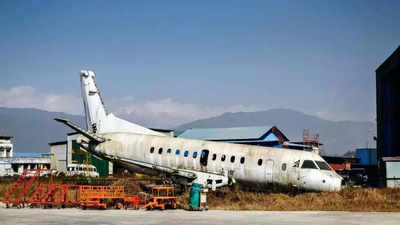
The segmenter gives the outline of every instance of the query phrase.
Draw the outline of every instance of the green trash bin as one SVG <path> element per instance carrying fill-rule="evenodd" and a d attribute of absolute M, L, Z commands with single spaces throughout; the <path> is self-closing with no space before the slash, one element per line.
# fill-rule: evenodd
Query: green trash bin
<path fill-rule="evenodd" d="M 200 191 L 202 187 L 202 184 L 194 183 L 193 183 L 191 188 L 190 191 L 189 203 L 189 207 L 192 211 L 193 209 L 195 210 L 200 208 Z"/>

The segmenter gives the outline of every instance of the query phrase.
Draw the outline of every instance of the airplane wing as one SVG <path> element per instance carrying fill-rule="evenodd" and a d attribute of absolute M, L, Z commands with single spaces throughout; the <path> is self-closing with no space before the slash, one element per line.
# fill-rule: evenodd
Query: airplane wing
<path fill-rule="evenodd" d="M 93 142 L 100 143 L 105 142 L 105 139 L 87 131 L 81 128 L 75 124 L 65 119 L 59 118 L 55 118 L 54 120 L 58 122 L 62 123 L 76 131 L 84 136 L 90 140 L 95 141 Z"/>
<path fill-rule="evenodd" d="M 175 177 L 186 178 L 189 184 L 192 183 L 199 183 L 206 187 L 210 188 L 214 191 L 217 187 L 221 187 L 232 183 L 235 183 L 235 179 L 231 178 L 226 174 L 220 173 L 222 174 L 194 170 L 182 169 L 176 169 L 169 167 L 157 165 L 150 163 L 131 159 L 125 158 L 114 158 L 114 160 L 117 160 L 125 164 L 129 164 L 138 167 L 142 168 L 155 170 L 170 176 Z"/>

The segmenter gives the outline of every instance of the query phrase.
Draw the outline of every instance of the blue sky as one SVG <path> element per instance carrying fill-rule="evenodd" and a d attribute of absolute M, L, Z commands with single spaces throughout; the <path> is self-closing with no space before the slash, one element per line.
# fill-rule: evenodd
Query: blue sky
<path fill-rule="evenodd" d="M 400 1 L 164 1 L 6 1 L 0 1 L 0 77 L 0 106 L 11 107 L 30 107 L 78 114 L 82 112 L 78 75 L 80 69 L 93 69 L 97 75 L 97 83 L 110 110 L 120 114 L 128 114 L 153 126 L 172 126 L 195 119 L 214 116 L 227 111 L 251 111 L 275 108 L 290 108 L 331 120 L 375 120 L 375 70 L 400 44 L 399 15 Z"/>

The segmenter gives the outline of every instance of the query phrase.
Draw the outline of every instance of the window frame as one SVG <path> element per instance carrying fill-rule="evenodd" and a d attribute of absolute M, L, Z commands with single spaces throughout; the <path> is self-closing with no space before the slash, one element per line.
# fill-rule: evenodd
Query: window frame
<path fill-rule="evenodd" d="M 287 164 L 286 163 L 282 163 L 281 168 L 282 171 L 286 171 L 287 169 Z"/>
<path fill-rule="evenodd" d="M 226 159 L 226 156 L 227 155 L 223 154 L 221 156 L 221 160 L 223 163 Z"/>
<path fill-rule="evenodd" d="M 302 163 L 301 167 L 299 168 L 304 169 L 317 169 L 318 170 L 319 169 L 315 162 L 312 160 L 304 160 Z M 314 167 L 313 168 L 309 167 L 304 167 L 305 163 L 309 163 L 307 162 L 311 162 Z"/>

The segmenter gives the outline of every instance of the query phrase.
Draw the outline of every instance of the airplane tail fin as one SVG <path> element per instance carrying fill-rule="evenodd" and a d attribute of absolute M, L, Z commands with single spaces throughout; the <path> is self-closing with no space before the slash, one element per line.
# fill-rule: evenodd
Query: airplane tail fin
<path fill-rule="evenodd" d="M 95 73 L 92 71 L 88 71 L 82 70 L 80 73 L 81 88 L 86 120 L 87 130 L 93 133 L 96 133 L 98 128 L 97 126 L 104 122 L 107 116 L 107 112 L 105 108 L 104 104 L 99 91 L 96 85 L 94 77 L 95 77 Z"/>
<path fill-rule="evenodd" d="M 108 113 L 106 109 L 99 90 L 96 85 L 95 80 L 95 72 L 88 70 L 82 70 L 80 73 L 81 86 L 82 92 L 82 96 L 84 107 L 87 127 L 88 131 L 94 134 L 96 133 L 119 132 L 128 132 L 142 134 L 154 135 L 161 136 L 166 136 L 160 133 L 141 126 L 116 117 L 112 113 Z"/>

